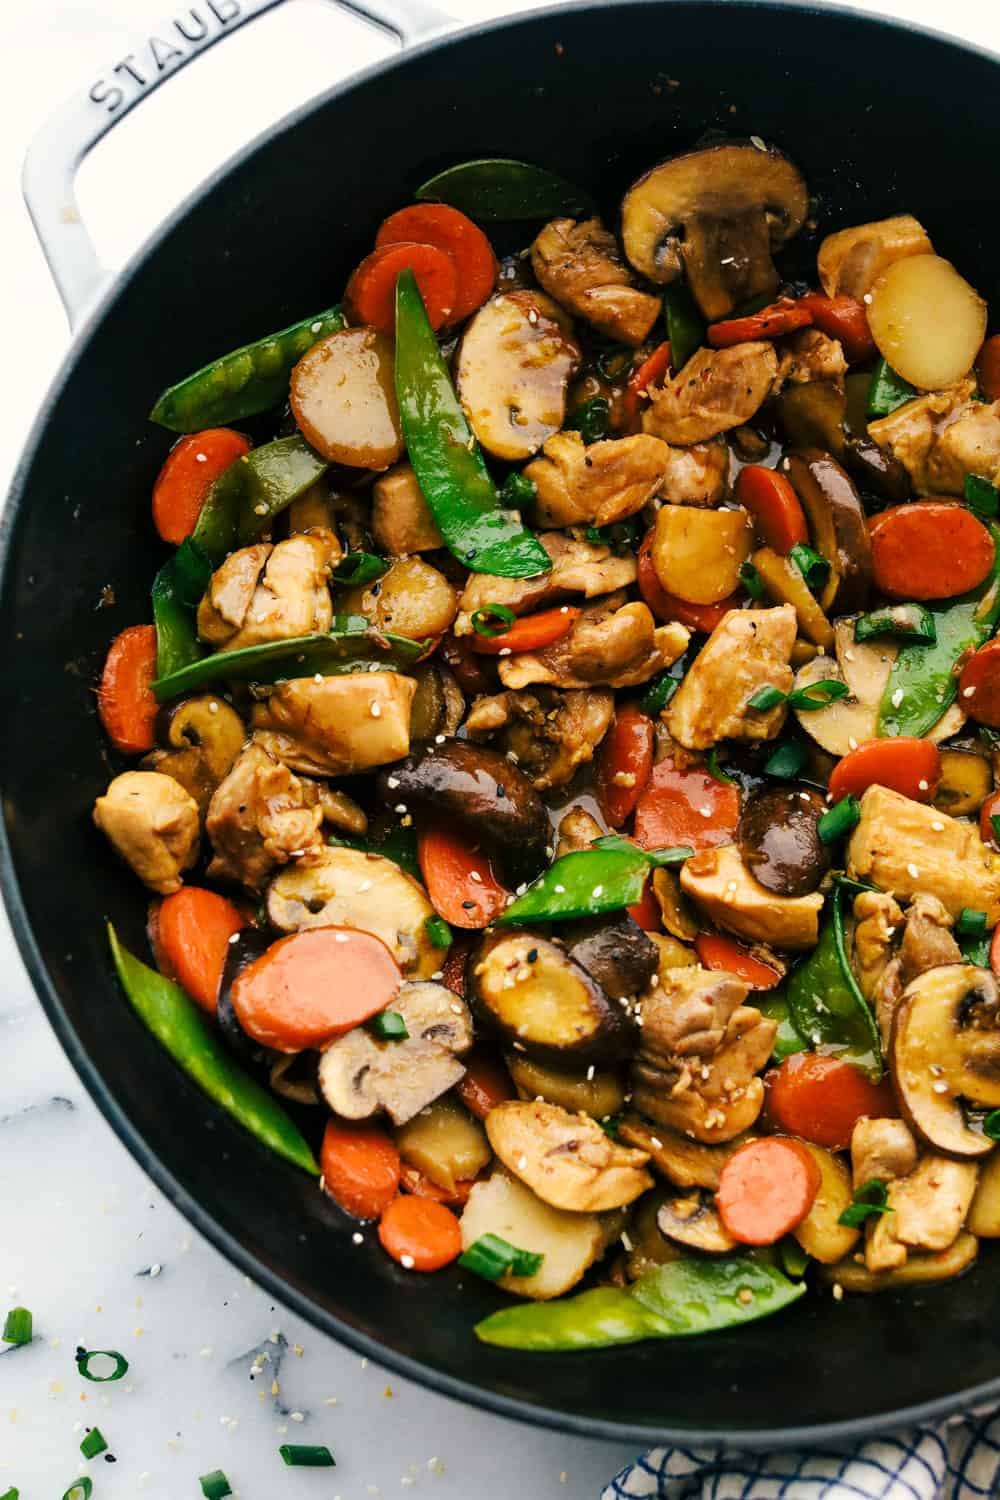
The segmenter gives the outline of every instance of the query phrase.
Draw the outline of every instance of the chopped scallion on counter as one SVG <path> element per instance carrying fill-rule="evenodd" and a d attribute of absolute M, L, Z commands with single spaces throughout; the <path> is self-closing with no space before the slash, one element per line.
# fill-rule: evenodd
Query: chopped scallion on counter
<path fill-rule="evenodd" d="M 409 1033 L 403 1016 L 397 1011 L 385 1010 L 374 1016 L 368 1024 L 370 1030 L 374 1036 L 383 1041 L 400 1041 L 408 1039 Z"/>
<path fill-rule="evenodd" d="M 824 844 L 834 843 L 852 831 L 860 820 L 860 808 L 857 798 L 848 793 L 838 802 L 819 818 L 817 825 L 817 832 L 820 839 Z"/>
<path fill-rule="evenodd" d="M 108 1444 L 99 1428 L 93 1426 L 83 1439 L 80 1445 L 81 1454 L 88 1459 L 95 1457 L 107 1450 Z"/>
<path fill-rule="evenodd" d="M 31 1311 L 24 1307 L 15 1307 L 8 1312 L 5 1319 L 2 1336 L 3 1342 L 10 1344 L 23 1345 L 31 1343 L 33 1334 L 33 1320 Z"/>
<path fill-rule="evenodd" d="M 227 1477 L 223 1471 L 218 1469 L 199 1477 L 199 1482 L 205 1500 L 222 1500 L 233 1493 Z"/>
<path fill-rule="evenodd" d="M 489 1233 L 481 1236 L 468 1247 L 459 1258 L 460 1265 L 487 1280 L 496 1282 L 507 1271 L 516 1276 L 532 1276 L 537 1272 L 544 1260 L 544 1255 L 519 1249 L 497 1235 Z"/>
<path fill-rule="evenodd" d="M 335 1461 L 328 1447 L 324 1445 L 306 1445 L 284 1444 L 279 1446 L 279 1452 L 285 1464 L 292 1467 L 335 1467 Z"/>
<path fill-rule="evenodd" d="M 128 1361 L 120 1352 L 111 1350 L 94 1350 L 90 1351 L 79 1348 L 75 1356 L 78 1371 L 83 1378 L 95 1383 L 105 1383 L 120 1380 L 130 1367 Z M 104 1366 L 98 1365 L 96 1374 L 91 1368 L 91 1363 L 98 1360 L 113 1360 L 113 1369 L 108 1373 L 98 1373 Z"/>

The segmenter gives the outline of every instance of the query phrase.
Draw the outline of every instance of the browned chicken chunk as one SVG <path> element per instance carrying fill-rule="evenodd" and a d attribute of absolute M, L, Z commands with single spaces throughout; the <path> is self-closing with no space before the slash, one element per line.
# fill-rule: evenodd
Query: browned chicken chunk
<path fill-rule="evenodd" d="M 663 497 L 673 504 L 705 506 L 714 506 L 724 498 L 727 490 L 730 464 L 730 452 L 725 439 L 718 438 L 707 442 L 694 444 L 688 447 L 668 447 L 669 457 L 661 491 Z"/>
<path fill-rule="evenodd" d="M 333 613 L 329 587 L 330 572 L 341 553 L 339 541 L 331 531 L 300 532 L 277 544 L 259 543 L 232 553 L 214 574 L 198 610 L 198 631 L 201 638 L 224 652 L 276 640 L 329 631 Z"/>
<path fill-rule="evenodd" d="M 662 488 L 671 455 L 667 444 L 645 433 L 586 445 L 578 432 L 559 432 L 547 441 L 540 456 L 529 464 L 523 473 L 538 487 L 535 508 L 538 525 L 554 527 L 581 525 L 605 526 L 625 519 L 641 510 Z"/>
<path fill-rule="evenodd" d="M 276 687 L 265 701 L 255 706 L 252 718 L 255 742 L 294 770 L 318 776 L 354 774 L 400 759 L 408 753 L 410 740 L 410 713 L 416 688 L 416 679 L 398 673 L 381 671 L 339 676 L 289 679 Z"/>
<path fill-rule="evenodd" d="M 671 444 L 687 445 L 701 442 L 750 421 L 770 392 L 778 370 L 778 361 L 772 343 L 748 342 L 721 349 L 699 349 L 671 381 L 661 388 L 650 390 L 650 404 L 643 413 L 643 429 Z"/>
<path fill-rule="evenodd" d="M 632 275 L 622 259 L 615 238 L 596 217 L 580 222 L 562 218 L 550 221 L 537 236 L 531 248 L 532 266 L 539 284 L 565 308 L 584 319 L 601 332 L 622 343 L 638 346 L 646 339 L 661 310 L 660 299 L 637 288 Z"/>
<path fill-rule="evenodd" d="M 804 384 L 819 380 L 830 381 L 842 385 L 848 367 L 841 343 L 814 328 L 806 328 L 796 331 L 783 341 L 777 376 L 771 394 L 777 394 L 785 384 Z"/>
<path fill-rule="evenodd" d="M 599 685 L 620 688 L 639 685 L 681 657 L 690 639 L 689 630 L 676 622 L 658 627 L 649 608 L 642 602 L 625 603 L 623 595 L 615 594 L 584 609 L 565 638 L 539 652 L 522 652 L 499 659 L 499 674 L 504 686 L 515 690 L 541 683 L 573 690 Z"/>
<path fill-rule="evenodd" d="M 729 611 L 712 633 L 685 676 L 664 717 L 671 736 L 687 750 L 704 750 L 727 738 L 755 741 L 771 739 L 779 733 L 787 713 L 783 703 L 764 712 L 749 708 L 749 700 L 762 687 L 771 685 L 787 695 L 794 681 L 790 661 L 797 630 L 795 609 L 787 604 L 773 608 Z"/>
<path fill-rule="evenodd" d="M 539 540 L 554 563 L 550 572 L 529 579 L 510 579 L 475 573 L 469 576 L 462 594 L 454 629 L 456 635 L 472 633 L 471 615 L 478 609 L 489 604 L 501 604 L 519 616 L 581 594 L 590 598 L 612 593 L 634 582 L 637 575 L 636 560 L 631 556 L 616 556 L 607 545 L 572 540 L 559 531 L 540 534 Z"/>
<path fill-rule="evenodd" d="M 309 850 L 322 848 L 320 829 L 324 817 L 316 784 L 302 780 L 258 744 L 249 744 L 214 794 L 209 807 L 205 828 L 215 853 L 207 873 L 210 877 L 241 884 L 254 892 L 261 892 L 276 869 Z"/>
<path fill-rule="evenodd" d="M 486 739 L 498 733 L 505 751 L 540 791 L 566 785 L 580 765 L 590 761 L 611 724 L 614 710 L 614 695 L 608 690 L 594 690 L 559 692 L 543 686 L 529 691 L 509 691 L 476 700 L 465 724 L 471 739 Z"/>
<path fill-rule="evenodd" d="M 116 777 L 94 805 L 93 820 L 146 886 L 163 896 L 181 889 L 183 872 L 196 861 L 199 844 L 199 814 L 196 802 L 175 779 L 154 771 L 128 771 Z"/>

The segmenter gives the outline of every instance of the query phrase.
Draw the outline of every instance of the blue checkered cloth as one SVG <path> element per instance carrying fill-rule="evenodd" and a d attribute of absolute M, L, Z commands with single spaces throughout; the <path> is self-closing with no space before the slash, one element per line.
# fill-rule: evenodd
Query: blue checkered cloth
<path fill-rule="evenodd" d="M 602 1500 L 988 1500 L 1000 1497 L 1000 1411 L 994 1408 L 933 1425 L 920 1426 L 854 1444 L 831 1444 L 813 1450 L 761 1454 L 730 1452 L 711 1447 L 690 1449 L 673 1446 L 654 1449 L 618 1475 L 603 1492 Z"/>

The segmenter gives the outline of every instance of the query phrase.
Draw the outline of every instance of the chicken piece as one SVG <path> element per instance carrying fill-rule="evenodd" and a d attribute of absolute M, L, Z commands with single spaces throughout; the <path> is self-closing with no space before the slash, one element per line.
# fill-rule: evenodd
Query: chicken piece
<path fill-rule="evenodd" d="M 672 444 L 689 445 L 703 441 L 750 421 L 769 394 L 778 371 L 778 359 L 772 344 L 754 341 L 735 345 L 719 350 L 703 348 L 696 352 L 675 377 L 661 388 L 650 390 L 650 402 L 642 417 L 643 430 Z"/>
<path fill-rule="evenodd" d="M 579 593 L 588 598 L 601 596 L 627 587 L 637 579 L 637 565 L 634 556 L 616 556 L 609 546 L 571 540 L 558 531 L 541 534 L 538 539 L 553 561 L 550 573 L 527 579 L 508 579 L 486 574 L 470 574 L 460 600 L 459 609 L 453 628 L 455 635 L 473 634 L 472 613 L 485 605 L 500 604 L 520 615 L 560 602 Z"/>
<path fill-rule="evenodd" d="M 684 1135 L 709 1144 L 727 1141 L 754 1125 L 764 1101 L 764 1086 L 757 1074 L 769 1061 L 777 1027 L 775 1022 L 744 1003 L 749 987 L 735 976 L 692 965 L 662 972 L 660 985 L 642 1001 L 642 1025 L 639 1049 L 632 1070 L 633 1104 L 639 1113 Z"/>
<path fill-rule="evenodd" d="M 960 433 L 958 445 L 949 441 L 940 460 L 935 459 L 936 451 L 949 428 L 972 410 L 976 382 L 971 378 L 966 378 L 943 390 L 921 396 L 898 407 L 889 415 L 868 424 L 869 437 L 904 466 L 918 495 L 940 492 L 942 479 L 957 487 L 946 492 L 961 494 L 965 470 L 958 476 L 948 473 L 953 467 L 953 454 L 964 446 Z M 992 413 L 993 407 L 985 407 L 985 411 Z"/>
<path fill-rule="evenodd" d="M 578 431 L 562 431 L 549 438 L 540 454 L 523 471 L 536 485 L 535 513 L 538 525 L 556 527 L 614 524 L 635 514 L 661 492 L 671 453 L 666 443 L 645 433 L 586 444 Z"/>
<path fill-rule="evenodd" d="M 772 394 L 777 395 L 785 384 L 804 384 L 820 380 L 832 382 L 842 391 L 843 383 L 848 367 L 841 343 L 814 328 L 805 328 L 797 331 L 784 340 Z"/>
<path fill-rule="evenodd" d="M 372 487 L 372 503 L 371 522 L 373 538 L 383 553 L 392 556 L 402 556 L 443 547 L 444 543 L 439 529 L 410 464 L 405 462 L 396 465 L 376 480 Z"/>
<path fill-rule="evenodd" d="M 331 569 L 341 555 L 340 542 L 331 530 L 298 533 L 275 545 L 259 543 L 231 554 L 213 576 L 197 611 L 198 635 L 221 651 L 231 651 L 266 642 L 329 631 L 333 614 L 329 585 Z"/>
<path fill-rule="evenodd" d="M 868 1001 L 872 999 L 892 957 L 894 937 L 903 920 L 902 910 L 894 898 L 881 892 L 863 891 L 855 898 L 853 910 L 856 925 L 854 931 L 854 969 L 863 995 Z"/>
<path fill-rule="evenodd" d="M 861 796 L 861 820 L 850 837 L 847 854 L 847 874 L 870 882 L 902 901 L 911 901 L 921 893 L 935 896 L 954 920 L 964 908 L 985 910 L 989 928 L 1000 920 L 1000 856 L 986 849 L 975 825 L 952 817 L 937 809 L 914 801 L 884 787 L 873 785 Z"/>
<path fill-rule="evenodd" d="M 616 1143 L 593 1118 L 543 1101 L 512 1101 L 496 1105 L 486 1116 L 485 1125 L 489 1142 L 502 1164 L 540 1198 L 553 1207 L 580 1212 L 601 1212 L 631 1203 L 654 1184 L 651 1174 L 645 1169 L 649 1159 L 648 1153 Z"/>
<path fill-rule="evenodd" d="M 755 741 L 772 739 L 780 732 L 787 712 L 784 702 L 764 712 L 748 708 L 750 698 L 763 686 L 772 686 L 786 695 L 792 688 L 794 675 L 789 664 L 798 626 L 794 607 L 787 604 L 772 608 L 728 611 L 714 630 L 685 675 L 664 716 L 671 737 L 687 750 L 706 750 L 726 738 Z"/>
<path fill-rule="evenodd" d="M 933 247 L 925 229 L 912 215 L 902 214 L 881 220 L 849 227 L 827 236 L 819 248 L 817 266 L 822 287 L 828 296 L 846 295 L 862 300 L 883 271 L 895 261 L 912 255 L 933 253 Z"/>
<path fill-rule="evenodd" d="M 700 906 L 704 914 L 719 926 L 749 940 L 763 942 L 780 949 L 796 951 L 813 947 L 817 943 L 819 914 L 823 905 L 823 896 L 818 892 L 796 897 L 783 897 L 763 887 L 743 864 L 737 845 L 726 845 L 698 852 L 682 866 L 680 881 L 683 892 Z"/>
<path fill-rule="evenodd" d="M 227 777 L 221 783 L 210 801 L 205 828 L 215 853 L 207 872 L 210 878 L 238 883 L 254 893 L 263 890 L 274 871 L 294 857 L 324 847 L 320 831 L 323 818 L 319 788 L 313 783 L 300 779 L 259 744 L 248 744 Z"/>
<path fill-rule="evenodd" d="M 932 1154 L 924 1157 L 910 1174 L 891 1183 L 888 1192 L 888 1205 L 893 1212 L 886 1214 L 893 1237 L 904 1246 L 919 1250 L 940 1251 L 952 1244 L 962 1227 L 974 1194 L 978 1176 L 976 1163 L 956 1161 Z"/>
<path fill-rule="evenodd" d="M 1000 402 L 986 403 L 973 400 L 959 415 L 940 432 L 927 460 L 926 477 L 929 492 L 961 496 L 966 475 L 971 474 L 984 478 L 995 485 L 1000 479 Z"/>
<path fill-rule="evenodd" d="M 618 342 L 636 346 L 643 343 L 661 312 L 661 299 L 638 289 L 620 254 L 615 238 L 596 217 L 579 222 L 566 218 L 554 219 L 544 226 L 531 247 L 531 263 L 539 284 L 565 308 L 589 322 L 592 326 Z"/>
<path fill-rule="evenodd" d="M 708 442 L 695 444 L 688 447 L 668 447 L 669 457 L 667 469 L 661 489 L 664 498 L 673 504 L 704 506 L 714 506 L 724 498 L 727 490 L 730 464 L 729 447 L 724 439 L 718 438 Z"/>
<path fill-rule="evenodd" d="M 891 1039 L 893 1019 L 903 993 L 911 981 L 930 969 L 943 965 L 963 962 L 963 955 L 952 934 L 952 918 L 936 896 L 920 892 L 909 907 L 904 922 L 895 930 L 902 934 L 896 955 L 890 959 L 878 981 L 872 996 L 883 1045 L 888 1048 Z"/>
<path fill-rule="evenodd" d="M 909 1128 L 901 1119 L 863 1117 L 854 1125 L 850 1146 L 852 1169 L 852 1180 L 855 1191 L 869 1181 L 875 1179 L 887 1182 L 908 1176 L 916 1167 L 918 1158 L 917 1144 Z"/>
<path fill-rule="evenodd" d="M 314 678 L 294 678 L 281 683 L 252 711 L 253 741 L 292 769 L 316 776 L 354 774 L 400 759 L 409 752 L 411 707 L 416 689 L 416 679 L 395 672 L 383 671 Z"/>
<path fill-rule="evenodd" d="M 642 602 L 624 603 L 625 594 L 617 593 L 584 608 L 566 637 L 537 653 L 523 652 L 499 659 L 498 672 L 504 687 L 516 690 L 540 683 L 571 690 L 600 685 L 618 688 L 637 686 L 673 663 L 684 653 L 691 635 L 687 628 L 675 622 L 658 627 L 648 606 Z"/>
<path fill-rule="evenodd" d="M 94 822 L 147 887 L 162 895 L 168 895 L 182 888 L 182 872 L 194 864 L 199 850 L 199 816 L 197 803 L 174 778 L 154 771 L 128 771 L 113 779 L 104 795 L 96 800 L 93 812 Z"/>
<path fill-rule="evenodd" d="M 503 730 L 502 745 L 508 755 L 532 781 L 536 790 L 542 791 L 566 785 L 580 765 L 590 761 L 610 726 L 614 711 L 614 695 L 608 690 L 555 691 L 545 687 L 528 692 L 507 692 L 476 700 L 465 724 L 471 739 L 483 739 Z"/>
<path fill-rule="evenodd" d="M 582 806 L 573 806 L 563 816 L 558 826 L 559 841 L 556 850 L 557 859 L 569 853 L 588 849 L 597 838 L 601 837 L 604 831 L 594 817 Z"/>

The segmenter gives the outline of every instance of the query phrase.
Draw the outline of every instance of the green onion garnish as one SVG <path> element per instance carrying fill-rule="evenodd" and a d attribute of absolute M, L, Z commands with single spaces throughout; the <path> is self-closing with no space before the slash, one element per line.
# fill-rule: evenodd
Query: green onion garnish
<path fill-rule="evenodd" d="M 363 585 L 373 581 L 383 575 L 387 571 L 389 563 L 381 557 L 364 551 L 350 552 L 337 563 L 333 571 L 333 578 L 340 584 Z"/>
<path fill-rule="evenodd" d="M 31 1311 L 24 1307 L 15 1307 L 7 1313 L 4 1324 L 2 1338 L 5 1343 L 17 1345 L 24 1345 L 32 1342 L 33 1330 L 33 1320 Z"/>
<path fill-rule="evenodd" d="M 839 1216 L 838 1223 L 846 1227 L 859 1228 L 863 1226 L 869 1217 L 880 1216 L 888 1211 L 886 1182 L 872 1177 L 855 1190 L 851 1205 Z"/>
<path fill-rule="evenodd" d="M 755 566 L 749 562 L 744 562 L 739 568 L 739 579 L 753 600 L 760 601 L 764 595 L 764 585 Z"/>
<path fill-rule="evenodd" d="M 982 939 L 987 933 L 987 916 L 985 911 L 967 908 L 963 908 L 958 916 L 955 926 L 957 936 L 975 939 Z"/>
<path fill-rule="evenodd" d="M 90 1429 L 80 1444 L 81 1454 L 88 1459 L 95 1457 L 107 1450 L 108 1445 L 99 1428 L 95 1427 Z"/>
<path fill-rule="evenodd" d="M 511 609 L 500 604 L 487 604 L 474 611 L 471 617 L 474 630 L 481 636 L 491 639 L 507 633 L 515 622 L 516 617 Z"/>
<path fill-rule="evenodd" d="M 278 1450 L 285 1464 L 294 1467 L 335 1467 L 335 1461 L 328 1447 L 321 1445 L 282 1444 Z"/>
<path fill-rule="evenodd" d="M 877 637 L 894 636 L 910 641 L 932 644 L 936 643 L 937 631 L 934 616 L 924 606 L 914 603 L 891 605 L 867 615 L 859 616 L 855 623 L 855 639 L 859 644 Z"/>
<path fill-rule="evenodd" d="M 677 680 L 664 672 L 650 684 L 640 701 L 640 708 L 642 712 L 653 718 L 657 717 L 671 700 L 679 685 Z"/>
<path fill-rule="evenodd" d="M 970 473 L 965 476 L 963 487 L 963 496 L 966 504 L 981 516 L 996 517 L 1000 511 L 1000 491 L 986 479 Z"/>
<path fill-rule="evenodd" d="M 372 1034 L 379 1039 L 385 1041 L 400 1041 L 408 1039 L 409 1035 L 404 1018 L 400 1013 L 389 1010 L 384 1010 L 373 1017 L 368 1024 Z"/>
<path fill-rule="evenodd" d="M 610 403 L 606 398 L 597 396 L 581 404 L 564 421 L 564 430 L 578 430 L 585 444 L 589 445 L 607 437 L 610 430 Z"/>
<path fill-rule="evenodd" d="M 0 1500 L 19 1500 L 20 1494 L 19 1490 L 15 1487 L 10 1487 L 0 1498 Z"/>
<path fill-rule="evenodd" d="M 810 589 L 815 590 L 820 588 L 826 583 L 831 571 L 831 563 L 805 543 L 797 543 L 791 549 L 788 555 L 790 560 L 797 568 Z"/>
<path fill-rule="evenodd" d="M 721 784 L 735 784 L 735 779 L 722 771 L 718 763 L 718 748 L 714 745 L 706 758 L 705 769 L 713 779 Z"/>
<path fill-rule="evenodd" d="M 622 851 L 643 859 L 653 868 L 670 867 L 680 864 L 693 857 L 694 851 L 691 846 L 663 846 L 652 849 L 638 848 L 633 842 L 618 834 L 602 835 L 593 841 L 590 847 L 594 849 L 610 849 Z"/>
<path fill-rule="evenodd" d="M 543 1263 L 544 1254 L 519 1249 L 495 1234 L 489 1233 L 480 1237 L 467 1248 L 459 1258 L 458 1264 L 487 1280 L 494 1281 L 507 1272 L 515 1276 L 528 1277 L 534 1275 Z"/>
<path fill-rule="evenodd" d="M 860 821 L 860 806 L 857 798 L 851 794 L 847 794 L 819 818 L 817 825 L 818 836 L 823 843 L 828 844 L 833 843 L 850 833 Z"/>
<path fill-rule="evenodd" d="M 119 1351 L 105 1350 L 96 1350 L 88 1351 L 78 1347 L 75 1357 L 78 1370 L 82 1377 L 94 1383 L 105 1383 L 120 1380 L 130 1367 L 128 1361 Z M 90 1367 L 93 1360 L 112 1360 L 115 1366 L 110 1373 L 104 1374 L 94 1373 Z"/>
<path fill-rule="evenodd" d="M 453 941 L 453 935 L 450 927 L 446 921 L 438 915 L 435 914 L 425 920 L 425 932 L 429 942 L 436 947 L 450 947 Z"/>
<path fill-rule="evenodd" d="M 888 415 L 898 407 L 917 396 L 917 390 L 894 371 L 883 357 L 876 362 L 869 389 L 867 412 L 869 417 L 879 417 Z"/>
<path fill-rule="evenodd" d="M 783 779 L 793 779 L 799 775 L 806 763 L 808 756 L 806 748 L 798 741 L 786 741 L 779 744 L 764 766 L 765 774 Z"/>
<path fill-rule="evenodd" d="M 222 1500 L 233 1493 L 227 1477 L 223 1471 L 218 1469 L 199 1477 L 199 1481 L 205 1500 Z"/>
<path fill-rule="evenodd" d="M 790 1233 L 779 1242 L 778 1248 L 783 1270 L 786 1274 L 794 1279 L 801 1279 L 807 1268 L 811 1257 L 802 1248 Z"/>
<path fill-rule="evenodd" d="M 89 1500 L 93 1490 L 93 1486 L 89 1477 L 84 1476 L 74 1481 L 64 1493 L 62 1500 Z"/>
<path fill-rule="evenodd" d="M 1000 1141 L 1000 1109 L 992 1111 L 986 1115 L 983 1121 L 983 1132 L 990 1140 Z"/>
<path fill-rule="evenodd" d="M 990 823 L 992 828 L 994 840 L 1000 845 L 1000 815 L 995 814 L 990 816 Z"/>
<path fill-rule="evenodd" d="M 605 1134 L 612 1140 L 617 1142 L 619 1134 L 619 1128 L 624 1118 L 623 1113 L 618 1113 L 605 1116 L 598 1122 Z M 1000 1111 L 996 1112 L 1000 1115 Z"/>
<path fill-rule="evenodd" d="M 512 472 L 504 482 L 499 492 L 500 503 L 504 508 L 519 509 L 533 501 L 537 495 L 537 487 L 535 482 L 521 472 Z"/>
<path fill-rule="evenodd" d="M 756 691 L 748 701 L 748 707 L 754 711 L 767 712 L 785 701 L 785 694 L 772 685 L 765 685 Z"/>
<path fill-rule="evenodd" d="M 798 711 L 814 711 L 824 708 L 848 695 L 849 689 L 846 683 L 831 679 L 821 679 L 789 694 L 787 700 L 790 706 Z"/>

